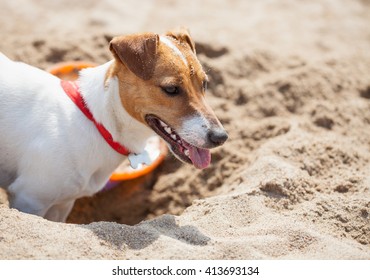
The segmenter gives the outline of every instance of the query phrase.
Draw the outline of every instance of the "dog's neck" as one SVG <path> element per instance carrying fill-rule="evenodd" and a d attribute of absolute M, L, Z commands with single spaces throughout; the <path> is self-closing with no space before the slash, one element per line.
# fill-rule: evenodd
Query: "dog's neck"
<path fill-rule="evenodd" d="M 139 153 L 143 152 L 147 139 L 155 134 L 150 128 L 149 128 L 132 117 L 129 114 L 124 108 L 120 99 L 118 78 L 115 76 L 109 76 L 112 71 L 108 71 L 113 67 L 114 61 L 113 60 L 97 67 L 85 69 L 81 71 L 79 79 L 81 93 L 89 109 L 97 122 L 102 124 L 111 134 L 114 140 L 124 146 L 133 153 Z"/>

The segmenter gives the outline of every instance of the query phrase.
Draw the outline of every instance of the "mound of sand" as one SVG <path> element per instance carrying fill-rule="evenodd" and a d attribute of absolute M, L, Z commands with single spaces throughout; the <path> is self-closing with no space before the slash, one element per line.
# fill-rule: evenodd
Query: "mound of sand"
<path fill-rule="evenodd" d="M 148 30 L 162 32 L 177 25 L 188 25 L 196 41 L 199 57 L 212 80 L 207 99 L 230 134 L 230 141 L 213 152 L 213 165 L 202 172 L 169 157 L 155 174 L 124 184 L 116 189 L 79 200 L 69 218 L 69 224 L 55 223 L 8 208 L 6 192 L 0 191 L 0 259 L 281 259 L 370 259 L 370 66 L 370 7 L 366 1 L 283 1 L 195 1 L 146 4 L 139 11 L 134 1 L 119 5 L 116 1 L 94 1 L 54 3 L 47 1 L 25 1 L 21 9 L 9 0 L 2 3 L 0 22 L 8 35 L 0 41 L 0 50 L 12 58 L 24 61 L 45 69 L 56 62 L 70 60 L 88 60 L 101 63 L 111 58 L 106 44 L 113 35 Z"/>

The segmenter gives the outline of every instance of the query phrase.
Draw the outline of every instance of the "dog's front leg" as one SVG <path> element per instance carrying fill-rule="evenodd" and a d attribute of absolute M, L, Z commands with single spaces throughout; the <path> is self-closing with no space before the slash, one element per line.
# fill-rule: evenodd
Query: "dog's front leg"
<path fill-rule="evenodd" d="M 67 218 L 73 207 L 75 200 L 71 200 L 63 203 L 61 203 L 54 205 L 47 211 L 45 216 L 44 217 L 49 220 L 57 222 L 65 222 Z"/>
<path fill-rule="evenodd" d="M 25 187 L 25 183 L 19 178 L 13 182 L 8 188 L 9 196 L 10 207 L 26 213 L 32 214 L 44 217 L 47 211 L 51 205 L 51 201 L 47 199 L 42 198 Z"/>

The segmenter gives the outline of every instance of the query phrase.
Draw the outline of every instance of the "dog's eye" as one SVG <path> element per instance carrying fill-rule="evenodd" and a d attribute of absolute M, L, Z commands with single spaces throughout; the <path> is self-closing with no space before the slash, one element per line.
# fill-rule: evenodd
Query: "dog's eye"
<path fill-rule="evenodd" d="M 205 79 L 202 83 L 202 87 L 204 92 L 206 91 L 208 86 L 208 83 Z"/>
<path fill-rule="evenodd" d="M 167 94 L 172 96 L 176 95 L 180 93 L 180 91 L 179 87 L 175 86 L 164 86 L 166 87 L 162 87 L 162 90 Z"/>

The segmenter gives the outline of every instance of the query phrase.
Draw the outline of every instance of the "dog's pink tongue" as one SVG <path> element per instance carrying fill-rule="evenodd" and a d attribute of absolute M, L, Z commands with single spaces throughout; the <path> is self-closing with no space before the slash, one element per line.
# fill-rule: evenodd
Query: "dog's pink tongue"
<path fill-rule="evenodd" d="M 203 169 L 209 166 L 209 165 L 211 161 L 211 155 L 209 150 L 205 149 L 198 148 L 190 145 L 187 147 L 189 151 L 189 156 L 194 166 L 199 169 Z"/>

